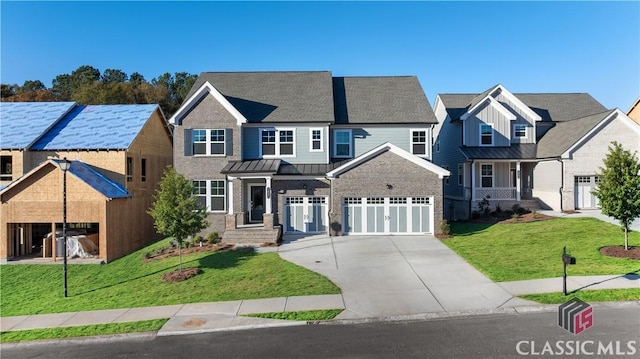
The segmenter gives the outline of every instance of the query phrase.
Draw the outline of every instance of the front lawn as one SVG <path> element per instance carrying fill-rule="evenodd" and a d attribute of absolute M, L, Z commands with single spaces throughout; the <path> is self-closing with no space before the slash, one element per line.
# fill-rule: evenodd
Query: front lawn
<path fill-rule="evenodd" d="M 577 264 L 568 267 L 568 275 L 610 275 L 632 273 L 640 273 L 640 260 L 605 257 L 598 252 L 600 247 L 612 245 L 622 245 L 624 241 L 623 233 L 619 227 L 593 218 L 558 218 L 533 222 L 519 223 L 499 223 L 495 224 L 466 222 L 456 222 L 451 225 L 454 236 L 442 241 L 467 261 L 494 281 L 511 281 L 563 276 L 562 247 L 567 246 L 567 251 L 577 259 Z M 632 246 L 640 246 L 640 232 L 631 232 L 628 243 Z"/>
<path fill-rule="evenodd" d="M 628 289 L 615 289 L 593 290 L 586 290 L 570 293 L 566 296 L 561 292 L 525 295 L 520 296 L 521 298 L 534 301 L 545 304 L 558 304 L 563 303 L 574 297 L 577 297 L 582 300 L 590 303 L 592 302 L 615 301 L 635 301 L 640 300 L 640 288 L 630 288 Z"/>
<path fill-rule="evenodd" d="M 3 265 L 0 269 L 0 289 L 1 295 L 0 310 L 1 316 L 9 316 L 94 310 L 247 299 L 340 293 L 339 289 L 325 277 L 282 259 L 275 253 L 259 254 L 247 251 L 199 252 L 183 256 L 183 267 L 201 267 L 202 273 L 182 282 L 166 283 L 161 280 L 162 274 L 178 268 L 178 257 L 172 257 L 143 263 L 144 254 L 168 244 L 170 239 L 166 239 L 105 265 L 68 265 L 68 298 L 63 298 L 63 273 L 61 265 Z"/>

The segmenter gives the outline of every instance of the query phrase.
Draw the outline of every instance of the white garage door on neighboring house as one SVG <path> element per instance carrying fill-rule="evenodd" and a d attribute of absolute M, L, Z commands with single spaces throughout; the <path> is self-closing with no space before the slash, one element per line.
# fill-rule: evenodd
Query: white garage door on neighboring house
<path fill-rule="evenodd" d="M 575 176 L 575 205 L 576 209 L 594 209 L 599 207 L 598 198 L 590 193 L 597 185 L 600 179 L 596 176 Z"/>
<path fill-rule="evenodd" d="M 418 234 L 433 233 L 433 212 L 432 205 L 434 200 L 430 197 L 383 197 L 355 198 L 343 198 L 343 233 L 348 234 Z"/>
<path fill-rule="evenodd" d="M 285 233 L 323 233 L 327 232 L 328 214 L 328 201 L 327 197 L 314 196 L 308 197 L 298 196 L 300 197 L 284 197 Z"/>

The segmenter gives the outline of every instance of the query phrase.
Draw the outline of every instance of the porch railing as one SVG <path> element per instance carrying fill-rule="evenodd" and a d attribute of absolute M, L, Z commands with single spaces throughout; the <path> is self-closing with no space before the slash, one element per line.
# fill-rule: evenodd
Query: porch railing
<path fill-rule="evenodd" d="M 475 199 L 480 200 L 486 197 L 490 200 L 516 200 L 516 187 L 493 187 L 491 188 L 475 188 Z"/>

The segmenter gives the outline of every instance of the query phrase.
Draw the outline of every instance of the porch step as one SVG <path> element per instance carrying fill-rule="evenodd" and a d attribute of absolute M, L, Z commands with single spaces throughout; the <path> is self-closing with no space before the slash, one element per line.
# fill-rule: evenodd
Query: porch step
<path fill-rule="evenodd" d="M 266 229 L 263 227 L 249 227 L 247 228 L 240 228 L 232 230 L 227 230 L 223 233 L 222 242 L 233 244 L 248 244 L 259 245 L 265 243 L 277 243 L 281 235 L 281 227 L 275 227 L 272 229 Z"/>
<path fill-rule="evenodd" d="M 533 210 L 540 210 L 549 209 L 544 205 L 537 199 L 528 199 L 526 200 L 521 200 L 520 202 L 520 206 L 526 209 Z"/>

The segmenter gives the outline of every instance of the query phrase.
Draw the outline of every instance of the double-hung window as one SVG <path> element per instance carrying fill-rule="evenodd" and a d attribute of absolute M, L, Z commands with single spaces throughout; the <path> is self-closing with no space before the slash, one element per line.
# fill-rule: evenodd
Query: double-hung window
<path fill-rule="evenodd" d="M 462 164 L 458 164 L 457 172 L 458 178 L 458 185 L 463 185 L 464 181 L 464 165 Z"/>
<path fill-rule="evenodd" d="M 334 130 L 334 157 L 341 158 L 350 158 L 353 156 L 352 141 L 352 132 L 349 128 L 349 130 Z"/>
<path fill-rule="evenodd" d="M 261 156 L 293 156 L 295 153 L 295 134 L 293 129 L 261 129 Z"/>
<path fill-rule="evenodd" d="M 225 197 L 226 189 L 224 180 L 192 180 L 193 188 L 193 195 L 197 197 L 197 203 L 207 208 L 205 209 L 210 212 L 223 212 L 226 208 L 226 202 Z"/>
<path fill-rule="evenodd" d="M 481 167 L 481 187 L 493 187 L 493 165 L 491 164 L 482 164 Z"/>
<path fill-rule="evenodd" d="M 225 129 L 194 129 L 192 132 L 192 138 L 193 154 L 203 156 L 225 156 Z"/>
<path fill-rule="evenodd" d="M 527 125 L 523 124 L 515 124 L 514 127 L 514 137 L 519 138 L 525 138 L 527 137 L 526 133 L 527 127 Z"/>
<path fill-rule="evenodd" d="M 127 157 L 126 160 L 126 178 L 127 182 L 132 182 L 133 180 L 133 158 L 131 157 Z"/>
<path fill-rule="evenodd" d="M 493 145 L 493 125 L 491 124 L 481 124 L 480 127 L 480 145 Z"/>
<path fill-rule="evenodd" d="M 427 155 L 427 130 L 411 130 L 411 150 L 414 155 L 422 156 Z"/>
<path fill-rule="evenodd" d="M 310 151 L 313 152 L 322 152 L 323 150 L 323 129 L 319 128 L 314 128 L 310 129 Z"/>
<path fill-rule="evenodd" d="M 11 181 L 12 179 L 12 156 L 1 156 L 0 159 L 0 180 L 5 181 Z"/>

